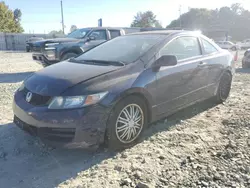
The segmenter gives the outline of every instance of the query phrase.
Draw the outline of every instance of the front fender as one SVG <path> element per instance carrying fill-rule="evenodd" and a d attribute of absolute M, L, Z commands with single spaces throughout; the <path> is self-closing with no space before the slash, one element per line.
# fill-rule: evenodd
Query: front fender
<path fill-rule="evenodd" d="M 74 53 L 78 55 L 82 54 L 83 53 L 83 49 L 79 46 L 74 46 L 68 47 L 70 46 L 67 46 L 63 47 L 60 51 L 60 59 L 64 54 L 69 53 Z"/>

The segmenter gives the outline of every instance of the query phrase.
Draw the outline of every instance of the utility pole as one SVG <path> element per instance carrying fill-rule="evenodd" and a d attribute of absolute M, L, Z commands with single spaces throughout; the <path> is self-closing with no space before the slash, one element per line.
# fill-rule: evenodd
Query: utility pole
<path fill-rule="evenodd" d="M 61 20 L 62 25 L 62 29 L 64 35 L 65 34 L 64 31 L 64 23 L 63 10 L 63 5 L 62 0 L 61 1 L 61 16 L 62 22 Z"/>
<path fill-rule="evenodd" d="M 181 4 L 179 7 L 179 12 L 180 18 L 179 16 L 180 22 L 180 30 L 182 28 L 182 24 L 181 15 Z"/>

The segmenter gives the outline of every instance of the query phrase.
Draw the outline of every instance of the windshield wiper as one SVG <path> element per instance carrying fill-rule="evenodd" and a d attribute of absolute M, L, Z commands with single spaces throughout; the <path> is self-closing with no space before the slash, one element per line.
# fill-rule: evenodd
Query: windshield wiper
<path fill-rule="evenodd" d="M 71 62 L 82 63 L 91 64 L 95 64 L 110 65 L 119 66 L 123 66 L 126 64 L 121 61 L 115 61 L 99 60 L 84 60 L 72 59 L 68 60 Z"/>

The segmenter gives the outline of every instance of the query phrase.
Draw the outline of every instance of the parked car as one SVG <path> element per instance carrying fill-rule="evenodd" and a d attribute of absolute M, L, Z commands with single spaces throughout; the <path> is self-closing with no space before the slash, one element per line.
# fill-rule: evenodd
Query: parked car
<path fill-rule="evenodd" d="M 232 42 L 228 41 L 218 41 L 216 42 L 218 45 L 219 46 L 223 49 L 229 49 L 235 51 L 240 49 L 240 46 Z"/>
<path fill-rule="evenodd" d="M 78 29 L 69 34 L 68 34 L 66 38 L 61 38 L 49 39 L 33 43 L 34 48 L 33 49 L 34 52 L 32 56 L 33 60 L 34 60 L 41 64 L 45 67 L 50 65 L 70 58 L 75 57 L 92 48 L 106 41 L 125 34 L 131 30 L 129 28 L 125 28 L 99 27 L 94 28 L 86 28 Z M 133 32 L 139 31 L 141 29 L 131 28 Z"/>
<path fill-rule="evenodd" d="M 186 31 L 150 31 L 121 36 L 97 46 L 77 57 L 45 68 L 28 77 L 14 95 L 13 109 L 14 113 L 14 121 L 16 125 L 50 143 L 59 143 L 66 147 L 92 147 L 105 142 L 112 149 L 129 147 L 135 143 L 149 123 L 156 121 L 194 103 L 213 97 L 220 103 L 225 101 L 229 95 L 234 68 L 233 55 L 228 51 L 222 49 L 203 35 Z"/>
<path fill-rule="evenodd" d="M 248 49 L 244 54 L 244 56 L 242 60 L 242 68 L 250 68 L 250 49 Z"/>
<path fill-rule="evenodd" d="M 248 39 L 244 40 L 242 43 L 241 41 L 238 45 L 242 48 L 240 49 L 249 49 L 250 47 L 250 39 Z"/>
<path fill-rule="evenodd" d="M 41 37 L 36 37 L 34 36 L 30 38 L 26 41 L 26 52 L 30 52 L 33 46 L 32 44 L 37 41 L 45 40 Z"/>

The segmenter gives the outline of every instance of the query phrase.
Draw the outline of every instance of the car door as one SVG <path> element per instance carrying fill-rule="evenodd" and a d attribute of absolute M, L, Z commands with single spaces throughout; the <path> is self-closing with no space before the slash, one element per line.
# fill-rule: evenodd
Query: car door
<path fill-rule="evenodd" d="M 197 100 L 201 89 L 207 81 L 204 79 L 206 72 L 206 70 L 201 59 L 201 48 L 200 43 L 197 37 L 191 36 L 182 36 L 177 38 L 176 38 L 167 44 L 159 51 L 158 58 L 164 55 L 174 55 L 178 58 L 178 63 L 176 66 L 162 67 L 160 69 L 156 74 L 157 84 L 156 102 L 158 115 L 168 113 L 183 106 L 187 105 Z"/>
<path fill-rule="evenodd" d="M 88 36 L 89 38 L 92 37 L 95 39 L 93 40 L 88 41 L 89 45 L 93 45 L 94 46 L 99 44 L 108 40 L 107 30 L 105 29 L 97 29 L 99 30 L 95 30 L 91 31 L 89 35 Z"/>
<path fill-rule="evenodd" d="M 228 49 L 228 43 L 226 42 L 224 42 L 224 49 Z"/>

